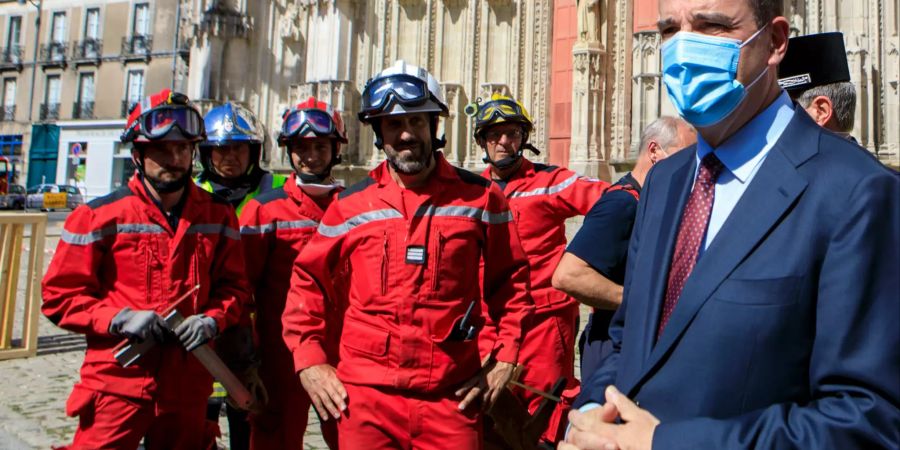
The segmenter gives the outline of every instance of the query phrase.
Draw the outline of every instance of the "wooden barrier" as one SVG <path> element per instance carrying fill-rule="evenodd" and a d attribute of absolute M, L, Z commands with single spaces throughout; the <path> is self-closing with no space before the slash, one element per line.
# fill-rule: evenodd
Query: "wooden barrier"
<path fill-rule="evenodd" d="M 37 353 L 38 321 L 41 301 L 40 292 L 40 285 L 43 268 L 43 258 L 47 220 L 47 214 L 31 213 L 0 213 L 0 360 L 33 356 Z M 24 281 L 25 285 L 24 310 L 22 321 L 20 345 L 14 347 L 13 332 L 15 324 L 21 263 L 23 252 L 22 246 L 25 239 L 25 228 L 30 225 L 30 235 L 28 242 L 27 269 Z"/>

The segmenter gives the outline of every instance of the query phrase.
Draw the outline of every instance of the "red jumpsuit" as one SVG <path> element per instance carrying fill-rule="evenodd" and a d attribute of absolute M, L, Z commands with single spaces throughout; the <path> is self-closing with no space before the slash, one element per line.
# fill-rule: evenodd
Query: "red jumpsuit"
<path fill-rule="evenodd" d="M 258 352 L 260 359 L 259 375 L 270 394 L 269 401 L 262 413 L 251 417 L 251 448 L 255 450 L 266 449 L 299 449 L 303 447 L 303 439 L 311 403 L 296 374 L 291 354 L 282 338 L 282 317 L 289 288 L 294 260 L 313 235 L 327 207 L 341 189 L 336 189 L 319 204 L 296 185 L 296 176 L 292 175 L 282 188 L 260 195 L 247 203 L 240 218 L 248 278 L 253 287 L 256 308 L 255 327 L 259 341 Z M 336 365 L 340 321 L 330 330 L 329 363 Z M 335 421 L 324 421 L 322 431 L 330 447 L 337 448 Z M 333 315 L 339 317 L 337 310 Z"/>
<path fill-rule="evenodd" d="M 191 185 L 186 187 L 186 195 L 177 229 L 172 229 L 163 213 L 148 195 L 139 177 L 135 175 L 127 186 L 78 208 L 66 220 L 57 251 L 43 280 L 43 312 L 55 325 L 87 336 L 87 349 L 81 371 L 81 378 L 67 402 L 67 415 L 79 417 L 79 425 L 71 449 L 136 448 L 141 438 L 147 436 L 149 448 L 200 449 L 206 431 L 205 410 L 213 379 L 196 359 L 185 351 L 176 338 L 154 347 L 133 365 L 123 369 L 115 360 L 112 350 L 123 338 L 109 334 L 110 321 L 123 308 L 164 311 L 170 303 L 199 283 L 200 289 L 193 299 L 183 302 L 179 310 L 185 317 L 200 313 L 214 318 L 220 331 L 236 323 L 250 294 L 244 273 L 244 264 L 236 218 L 232 206 Z"/>
<path fill-rule="evenodd" d="M 574 374 L 575 340 L 579 303 L 568 295 L 552 287 L 551 279 L 566 246 L 565 219 L 586 214 L 611 184 L 599 180 L 583 177 L 568 169 L 533 163 L 525 158 L 515 174 L 506 181 L 503 191 L 509 202 L 518 233 L 529 261 L 531 294 L 535 304 L 535 311 L 522 344 L 519 361 L 523 367 L 522 382 L 546 392 L 560 376 L 566 377 L 568 390 L 579 386 Z M 534 412 L 543 398 L 527 390 L 515 390 L 528 405 L 529 411 Z M 555 442 L 560 435 L 558 430 L 548 428 L 547 439 Z M 483 339 L 482 354 L 490 350 L 491 339 Z M 482 175 L 490 178 L 490 167 Z"/>
<path fill-rule="evenodd" d="M 340 447 L 348 449 L 377 448 L 481 448 L 481 418 L 476 404 L 461 413 L 454 390 L 478 373 L 481 366 L 476 337 L 452 333 L 470 305 L 475 305 L 469 324 L 481 325 L 480 300 L 483 294 L 490 316 L 498 322 L 499 333 L 495 348 L 497 360 L 516 363 L 524 324 L 534 307 L 527 293 L 528 277 L 527 264 L 505 199 L 499 189 L 483 178 L 452 166 L 437 152 L 434 170 L 423 187 L 402 189 L 392 179 L 385 162 L 371 172 L 370 177 L 341 193 L 325 214 L 318 231 L 296 261 L 284 319 L 284 336 L 298 370 L 329 361 L 324 348 L 327 327 L 326 306 L 335 296 L 332 276 L 342 263 L 349 260 L 349 291 L 340 344 L 340 360 L 336 372 L 348 391 L 349 405 L 338 425 Z M 484 293 L 479 288 L 479 259 L 485 258 Z"/>

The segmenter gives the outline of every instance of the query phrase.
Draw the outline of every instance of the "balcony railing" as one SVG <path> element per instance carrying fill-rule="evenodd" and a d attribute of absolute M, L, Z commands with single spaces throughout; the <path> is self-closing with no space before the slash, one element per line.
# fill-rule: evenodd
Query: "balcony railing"
<path fill-rule="evenodd" d="M 54 120 L 59 120 L 59 115 L 60 103 L 42 103 L 40 106 L 39 118 L 41 121 Z"/>
<path fill-rule="evenodd" d="M 127 118 L 132 106 L 138 103 L 138 101 L 134 101 L 128 100 L 127 99 L 122 101 L 121 110 L 121 118 Z"/>
<path fill-rule="evenodd" d="M 83 102 L 75 102 L 73 105 L 73 111 L 72 115 L 73 119 L 90 119 L 94 118 L 94 101 L 85 101 Z"/>
<path fill-rule="evenodd" d="M 67 44 L 64 42 L 52 42 L 47 44 L 42 44 L 40 47 L 40 54 L 42 63 L 49 66 L 56 65 L 65 66 L 67 61 Z"/>
<path fill-rule="evenodd" d="M 77 42 L 74 48 L 73 60 L 76 62 L 87 63 L 98 63 L 102 55 L 102 40 L 96 39 L 87 39 L 82 41 Z"/>
<path fill-rule="evenodd" d="M 4 105 L 0 110 L 0 121 L 10 122 L 15 120 L 16 105 Z"/>
<path fill-rule="evenodd" d="M 121 53 L 124 59 L 149 59 L 152 48 L 152 37 L 147 35 L 137 35 L 133 36 L 122 38 L 122 44 Z"/>
<path fill-rule="evenodd" d="M 10 68 L 21 69 L 22 64 L 23 46 L 18 45 L 14 45 L 2 49 L 2 53 L 0 53 L 0 68 L 5 69 Z"/>

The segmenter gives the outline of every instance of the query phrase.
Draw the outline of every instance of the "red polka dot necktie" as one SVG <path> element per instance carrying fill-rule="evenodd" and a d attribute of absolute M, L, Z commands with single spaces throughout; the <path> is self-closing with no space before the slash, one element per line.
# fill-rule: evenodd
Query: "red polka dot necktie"
<path fill-rule="evenodd" d="M 657 334 L 657 338 L 661 335 L 678 301 L 686 281 L 696 264 L 698 253 L 707 229 L 714 199 L 716 179 L 723 168 L 722 162 L 712 153 L 708 153 L 701 161 L 699 170 L 690 196 L 683 212 L 675 246 L 672 262 L 669 270 L 665 297 Z"/>

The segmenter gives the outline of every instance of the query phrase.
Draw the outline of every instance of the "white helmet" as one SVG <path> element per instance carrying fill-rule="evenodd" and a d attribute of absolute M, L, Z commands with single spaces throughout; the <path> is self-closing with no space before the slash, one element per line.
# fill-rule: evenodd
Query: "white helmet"
<path fill-rule="evenodd" d="M 374 118 L 391 115 L 407 114 L 421 112 L 436 113 L 442 116 L 448 116 L 448 108 L 444 101 L 438 81 L 427 71 L 419 67 L 409 64 L 402 60 L 398 60 L 390 67 L 379 73 L 367 81 L 362 94 L 362 106 L 358 116 L 361 122 L 367 123 Z"/>

